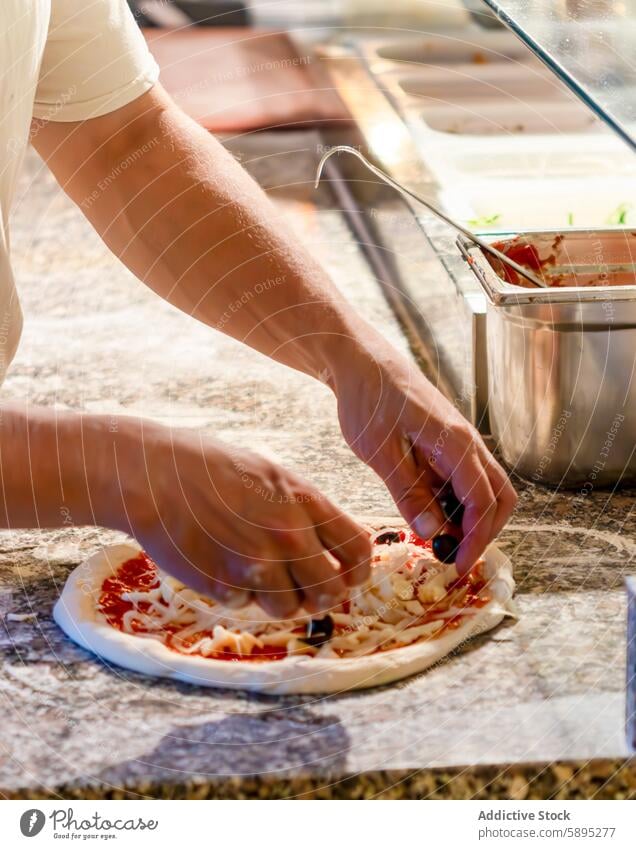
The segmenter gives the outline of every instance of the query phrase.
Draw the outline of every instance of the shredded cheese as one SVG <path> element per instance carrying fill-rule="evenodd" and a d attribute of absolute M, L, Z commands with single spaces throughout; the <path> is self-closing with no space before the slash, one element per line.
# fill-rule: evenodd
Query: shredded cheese
<path fill-rule="evenodd" d="M 474 602 L 488 602 L 487 586 L 479 578 L 479 565 L 472 578 L 459 579 L 454 566 L 447 567 L 437 562 L 428 548 L 410 539 L 390 544 L 375 545 L 371 577 L 365 586 L 352 590 L 349 600 L 330 613 L 334 626 L 333 636 L 320 646 L 310 645 L 303 640 L 311 615 L 303 614 L 292 620 L 282 621 L 267 617 L 259 607 L 252 604 L 240 610 L 228 609 L 208 598 L 202 596 L 157 569 L 158 582 L 150 589 L 121 592 L 121 600 L 132 605 L 121 617 L 121 629 L 126 633 L 162 641 L 181 654 L 215 657 L 226 653 L 248 659 L 258 650 L 273 649 L 288 655 L 305 654 L 322 657 L 353 657 L 408 645 L 420 640 L 436 638 L 452 620 L 472 615 L 475 611 Z M 108 612 L 104 609 L 98 614 L 108 621 Z"/>

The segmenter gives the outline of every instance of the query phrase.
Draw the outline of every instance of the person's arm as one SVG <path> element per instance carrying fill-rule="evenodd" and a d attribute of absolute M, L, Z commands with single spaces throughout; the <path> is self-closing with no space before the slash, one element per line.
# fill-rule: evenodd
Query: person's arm
<path fill-rule="evenodd" d="M 60 182 L 112 249 L 142 281 L 185 312 L 284 363 L 326 382 L 336 393 L 343 432 L 353 450 L 383 477 L 402 513 L 420 535 L 430 537 L 446 525 L 436 497 L 441 486 L 450 482 L 466 508 L 461 529 L 450 529 L 463 537 L 457 561 L 459 570 L 467 570 L 504 525 L 514 506 L 515 496 L 507 478 L 474 430 L 439 392 L 369 324 L 359 316 L 293 234 L 260 188 L 212 136 L 196 125 L 157 86 L 142 97 L 106 116 L 78 123 L 50 123 L 39 127 L 34 143 Z"/>
<path fill-rule="evenodd" d="M 361 323 L 316 262 L 297 242 L 274 205 L 221 144 L 176 107 L 158 85 L 152 90 L 118 111 L 86 122 L 39 124 L 33 142 L 62 186 L 88 218 L 113 252 L 150 288 L 188 314 L 244 342 L 267 355 L 316 377 L 324 375 L 329 348 L 337 358 L 338 336 L 356 336 Z M 327 347 L 325 333 L 333 333 Z"/>
<path fill-rule="evenodd" d="M 287 618 L 302 604 L 309 610 L 321 614 L 343 598 L 349 585 L 363 581 L 368 576 L 370 549 L 368 534 L 306 481 L 250 451 L 235 451 L 220 442 L 190 430 L 175 430 L 133 417 L 115 417 L 64 412 L 8 402 L 0 405 L 0 528 L 50 528 L 97 524 L 130 533 L 163 568 L 199 591 L 232 606 L 244 604 L 252 595 L 270 613 Z"/>
<path fill-rule="evenodd" d="M 2 485 L 2 498 L 0 502 L 0 528 L 53 528 L 68 525 L 87 525 L 99 521 L 105 525 L 113 524 L 112 517 L 105 514 L 103 508 L 110 503 L 110 498 L 98 499 L 92 504 L 91 493 L 99 493 L 101 488 L 96 469 L 91 461 L 94 457 L 94 441 L 99 438 L 99 432 L 107 433 L 107 425 L 98 417 L 81 417 L 74 414 L 12 402 L 5 402 L 0 405 L 0 478 Z"/>

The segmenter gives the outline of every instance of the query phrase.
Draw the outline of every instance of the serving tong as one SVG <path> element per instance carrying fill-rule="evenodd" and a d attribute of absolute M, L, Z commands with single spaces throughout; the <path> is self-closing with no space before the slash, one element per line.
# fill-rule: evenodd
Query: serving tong
<path fill-rule="evenodd" d="M 374 174 L 401 194 L 410 197 L 422 205 L 439 218 L 462 234 L 467 239 L 479 247 L 485 252 L 495 257 L 503 264 L 513 270 L 536 287 L 546 289 L 551 287 L 530 270 L 513 260 L 468 229 L 463 225 L 443 212 L 436 206 L 400 184 L 387 174 L 373 164 L 362 154 L 356 149 L 347 145 L 338 145 L 325 152 L 320 161 L 317 168 L 315 182 L 315 189 L 319 184 L 325 163 L 331 156 L 337 153 L 349 153 L 356 157 Z"/>

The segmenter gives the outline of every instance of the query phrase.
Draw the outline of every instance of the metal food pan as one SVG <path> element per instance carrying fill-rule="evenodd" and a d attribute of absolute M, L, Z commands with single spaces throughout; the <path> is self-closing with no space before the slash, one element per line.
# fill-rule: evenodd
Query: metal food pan
<path fill-rule="evenodd" d="M 399 39 L 372 43 L 368 49 L 368 58 L 374 58 L 397 63 L 412 63 L 449 64 L 472 63 L 476 65 L 507 62 L 511 60 L 534 60 L 533 55 L 526 45 L 506 30 L 488 33 L 481 29 L 443 34 L 408 36 Z"/>
<path fill-rule="evenodd" d="M 573 102 L 572 96 L 559 85 L 544 74 L 513 73 L 491 77 L 486 72 L 492 69 L 487 66 L 472 76 L 468 74 L 451 76 L 450 74 L 421 72 L 400 76 L 398 83 L 404 94 L 424 102 L 429 101 L 434 104 L 447 104 L 455 106 L 476 101 L 520 98 L 527 101 L 544 101 L 548 99 L 566 103 Z"/>
<path fill-rule="evenodd" d="M 441 133 L 464 136 L 554 135 L 599 132 L 601 125 L 597 118 L 577 103 L 564 103 L 560 100 L 531 101 L 507 99 L 503 101 L 490 99 L 482 101 L 469 101 L 453 104 L 429 105 L 422 114 L 422 118 L 431 130 Z"/>
<path fill-rule="evenodd" d="M 524 477 L 539 483 L 579 488 L 583 497 L 595 487 L 636 480 L 636 231 L 614 228 L 605 230 L 537 231 L 523 233 L 522 238 L 543 253 L 555 244 L 574 265 L 574 279 L 589 282 L 594 273 L 609 285 L 562 286 L 546 289 L 526 288 L 508 283 L 497 274 L 485 252 L 460 236 L 458 246 L 477 278 L 487 298 L 487 342 L 488 404 L 490 428 L 506 463 Z M 488 235 L 492 242 L 515 238 L 514 233 Z M 634 283 L 625 285 L 626 275 L 633 274 Z"/>

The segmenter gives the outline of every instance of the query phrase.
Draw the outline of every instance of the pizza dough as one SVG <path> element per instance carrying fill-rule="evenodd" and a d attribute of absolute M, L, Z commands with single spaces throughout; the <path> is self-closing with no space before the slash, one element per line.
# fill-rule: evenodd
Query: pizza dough
<path fill-rule="evenodd" d="M 332 693 L 386 684 L 420 672 L 435 664 L 467 640 L 493 628 L 507 615 L 513 615 L 512 596 L 514 588 L 511 565 L 507 557 L 495 546 L 490 545 L 480 569 L 487 586 L 487 602 L 458 619 L 459 624 L 451 630 L 440 629 L 437 636 L 422 638 L 409 645 L 374 651 L 356 656 L 320 656 L 331 651 L 328 647 L 313 656 L 292 654 L 276 660 L 217 659 L 196 654 L 184 654 L 171 648 L 156 636 L 148 633 L 128 633 L 110 624 L 99 606 L 104 581 L 113 577 L 125 562 L 140 555 L 139 547 L 123 544 L 103 549 L 78 566 L 70 575 L 54 610 L 55 622 L 77 643 L 107 661 L 139 673 L 176 679 L 203 686 L 222 687 L 277 694 L 306 693 Z M 234 631 L 241 633 L 241 622 L 247 632 L 249 617 L 255 613 L 248 611 L 225 611 L 235 624 Z M 426 566 L 437 567 L 436 582 L 444 579 L 443 570 L 449 569 L 426 557 Z M 429 588 L 436 588 L 433 580 L 426 582 L 423 598 L 438 598 Z M 165 593 L 174 595 L 168 583 L 177 584 L 166 576 Z M 208 612 L 214 603 L 198 597 Z M 182 587 L 183 595 L 194 596 L 193 592 Z M 396 546 L 392 550 L 393 559 L 399 554 Z M 225 634 L 235 638 L 232 630 L 225 630 Z"/>

